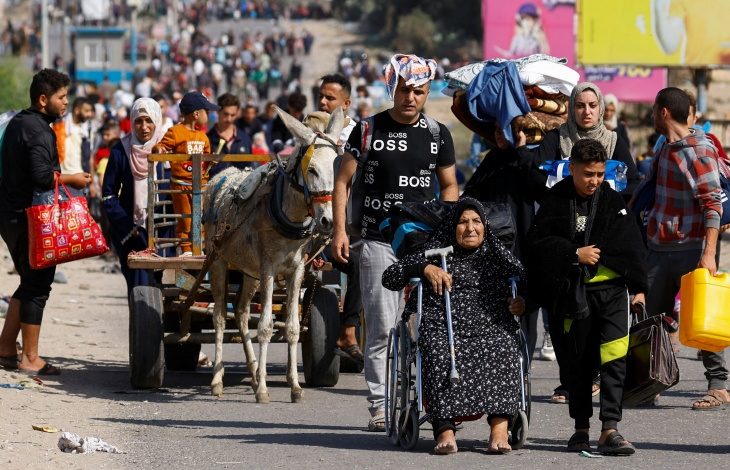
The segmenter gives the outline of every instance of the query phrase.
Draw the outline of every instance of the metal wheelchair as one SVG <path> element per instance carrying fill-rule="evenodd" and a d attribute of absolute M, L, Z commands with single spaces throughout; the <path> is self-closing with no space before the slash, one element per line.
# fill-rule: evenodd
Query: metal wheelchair
<path fill-rule="evenodd" d="M 389 333 L 386 372 L 385 415 L 385 433 L 393 444 L 408 450 L 413 449 L 418 444 L 420 427 L 431 420 L 423 401 L 422 390 L 422 378 L 421 353 L 418 349 L 418 329 L 421 319 L 423 292 L 423 284 L 419 278 L 411 279 L 410 295 L 417 295 L 417 311 L 409 316 L 407 321 L 399 319 Z M 516 450 L 523 447 L 527 439 L 531 407 L 530 384 L 530 361 L 525 334 L 520 330 L 519 335 L 520 398 L 518 411 L 513 417 L 509 425 L 509 441 L 512 448 Z M 451 338 L 451 318 L 450 313 L 447 317 L 449 334 Z M 455 372 L 452 366 L 452 379 Z M 447 301 L 447 310 L 451 303 Z"/>

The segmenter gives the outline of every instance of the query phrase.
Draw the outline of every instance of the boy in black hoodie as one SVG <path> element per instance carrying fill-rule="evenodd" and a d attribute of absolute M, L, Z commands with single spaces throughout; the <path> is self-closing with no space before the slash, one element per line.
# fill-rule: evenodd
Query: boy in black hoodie
<path fill-rule="evenodd" d="M 584 139 L 576 143 L 571 152 L 570 163 L 571 177 L 566 178 L 547 191 L 527 238 L 529 279 L 534 296 L 551 312 L 550 327 L 560 365 L 567 368 L 570 416 L 575 420 L 575 432 L 568 442 L 568 451 L 590 450 L 588 431 L 592 414 L 591 389 L 593 372 L 600 362 L 601 384 L 600 417 L 602 428 L 597 451 L 615 455 L 632 455 L 636 449 L 617 432 L 617 425 L 622 416 L 622 403 L 630 327 L 629 295 L 633 295 L 632 303 L 643 303 L 647 285 L 644 245 L 635 219 L 628 214 L 621 196 L 604 181 L 607 153 L 599 141 Z"/>

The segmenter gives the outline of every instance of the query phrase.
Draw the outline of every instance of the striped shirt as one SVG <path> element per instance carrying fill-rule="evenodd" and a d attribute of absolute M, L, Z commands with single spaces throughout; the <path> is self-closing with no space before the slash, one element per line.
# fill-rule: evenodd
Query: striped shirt
<path fill-rule="evenodd" d="M 656 178 L 656 190 L 655 203 L 648 216 L 647 236 L 651 248 L 660 251 L 668 251 L 701 248 L 707 228 L 719 228 L 722 209 L 718 165 L 718 153 L 711 140 L 701 131 L 693 129 L 691 134 L 678 141 L 664 144 L 655 158 L 652 171 Z"/>

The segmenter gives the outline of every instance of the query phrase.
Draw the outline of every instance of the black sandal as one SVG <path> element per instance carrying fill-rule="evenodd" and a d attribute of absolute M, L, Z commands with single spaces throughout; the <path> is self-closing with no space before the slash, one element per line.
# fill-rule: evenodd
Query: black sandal
<path fill-rule="evenodd" d="M 48 362 L 40 369 L 35 371 L 33 370 L 22 369 L 18 368 L 18 371 L 22 372 L 29 375 L 36 376 L 56 376 L 61 374 L 61 370 L 57 367 L 53 365 Z"/>
<path fill-rule="evenodd" d="M 0 368 L 8 370 L 14 370 L 18 369 L 18 365 L 19 363 L 17 355 L 13 355 L 9 356 L 4 356 L 0 357 Z"/>
<path fill-rule="evenodd" d="M 597 446 L 597 451 L 605 455 L 624 456 L 633 455 L 635 452 L 635 447 L 629 442 L 617 431 L 613 431 L 608 436 L 604 443 Z"/>
<path fill-rule="evenodd" d="M 577 452 L 586 451 L 591 452 L 589 437 L 588 433 L 581 431 L 576 431 L 571 437 L 568 442 L 566 450 L 569 452 Z"/>

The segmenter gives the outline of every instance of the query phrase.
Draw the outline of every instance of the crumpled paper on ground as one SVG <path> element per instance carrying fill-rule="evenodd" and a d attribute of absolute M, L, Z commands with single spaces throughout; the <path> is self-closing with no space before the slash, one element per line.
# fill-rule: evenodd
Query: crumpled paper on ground
<path fill-rule="evenodd" d="M 93 453 L 97 451 L 112 453 L 124 453 L 117 448 L 96 437 L 86 437 L 82 438 L 77 434 L 69 432 L 62 432 L 58 442 L 59 449 L 67 453 L 77 453 L 81 454 L 88 453 Z"/>

